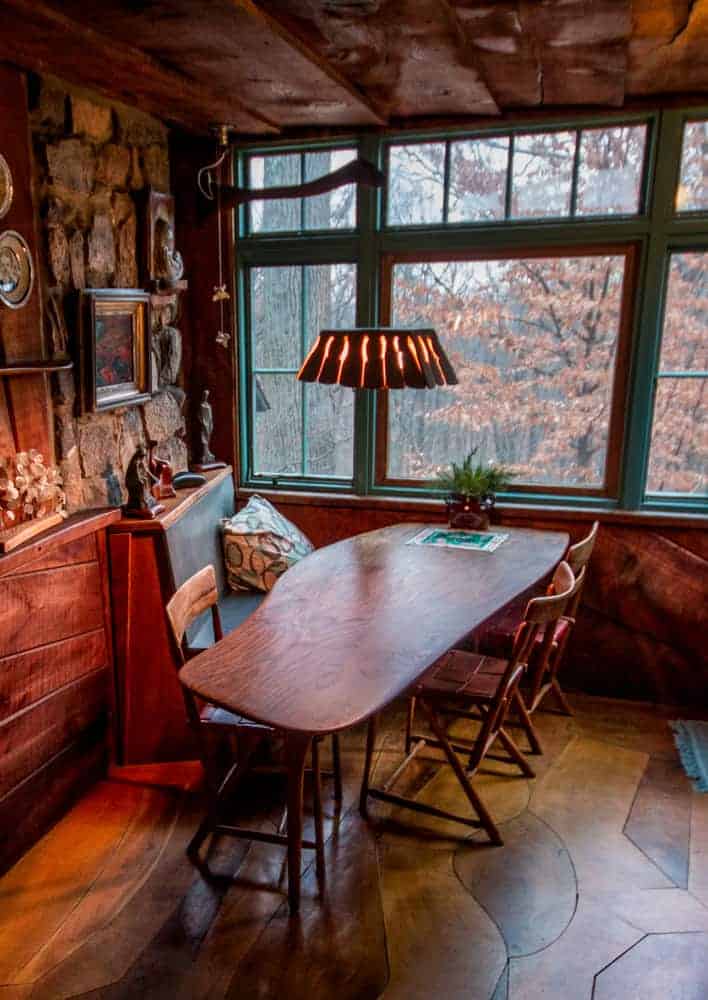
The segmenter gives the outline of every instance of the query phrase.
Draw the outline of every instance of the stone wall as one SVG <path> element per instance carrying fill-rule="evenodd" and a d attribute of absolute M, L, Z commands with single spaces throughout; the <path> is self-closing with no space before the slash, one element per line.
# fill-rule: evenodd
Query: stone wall
<path fill-rule="evenodd" d="M 78 358 L 77 291 L 86 288 L 140 288 L 139 248 L 141 195 L 147 187 L 170 191 L 170 179 L 167 129 L 162 123 L 138 111 L 74 89 L 50 77 L 30 81 L 30 116 L 36 175 L 36 193 L 40 219 L 40 280 L 45 291 L 49 289 L 64 308 L 71 356 Z M 124 472 L 137 444 L 153 438 L 159 442 L 158 453 L 172 462 L 175 471 L 187 467 L 182 402 L 169 392 L 159 392 L 145 406 L 124 408 L 94 415 L 76 415 L 76 372 L 55 382 L 54 401 L 56 456 L 64 477 L 69 509 L 121 503 L 125 499 Z"/>

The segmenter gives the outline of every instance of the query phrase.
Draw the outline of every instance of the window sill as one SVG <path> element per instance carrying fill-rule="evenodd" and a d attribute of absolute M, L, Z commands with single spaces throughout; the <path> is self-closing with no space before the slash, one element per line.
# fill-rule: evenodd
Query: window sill
<path fill-rule="evenodd" d="M 624 524 L 648 527 L 678 527 L 707 531 L 708 527 L 708 515 L 685 512 L 643 511 L 631 511 L 593 506 L 586 507 L 543 504 L 497 503 L 495 510 L 500 513 L 503 523 L 510 523 L 533 520 L 563 521 L 596 520 L 608 524 Z M 380 497 L 326 493 L 249 488 L 237 488 L 238 498 L 246 499 L 255 494 L 263 496 L 274 503 L 331 508 L 379 511 L 396 511 L 434 515 L 439 518 L 444 512 L 444 503 L 440 500 L 403 497 Z"/>

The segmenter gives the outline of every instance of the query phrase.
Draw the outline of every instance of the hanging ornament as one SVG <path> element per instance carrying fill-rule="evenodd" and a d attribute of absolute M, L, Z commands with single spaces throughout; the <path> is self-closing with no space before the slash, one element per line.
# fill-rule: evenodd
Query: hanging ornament
<path fill-rule="evenodd" d="M 229 128 L 223 125 L 218 131 L 218 147 L 221 151 L 215 162 L 201 169 L 198 174 L 197 183 L 203 195 L 211 200 L 216 200 L 217 225 L 217 243 L 218 283 L 213 286 L 212 302 L 217 303 L 219 308 L 219 321 L 215 341 L 221 347 L 228 348 L 231 336 L 226 330 L 224 303 L 229 301 L 231 297 L 227 289 L 224 279 L 223 254 L 223 238 L 220 173 L 229 151 Z M 217 184 L 213 183 L 216 175 Z"/>

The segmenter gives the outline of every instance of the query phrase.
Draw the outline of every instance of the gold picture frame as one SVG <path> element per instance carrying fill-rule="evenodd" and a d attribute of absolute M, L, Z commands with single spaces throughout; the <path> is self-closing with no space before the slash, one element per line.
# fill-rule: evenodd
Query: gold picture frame
<path fill-rule="evenodd" d="M 150 356 L 150 293 L 135 289 L 95 289 L 82 291 L 80 306 L 81 374 L 81 396 L 83 413 L 90 413 L 139 404 L 149 400 L 153 392 Z"/>

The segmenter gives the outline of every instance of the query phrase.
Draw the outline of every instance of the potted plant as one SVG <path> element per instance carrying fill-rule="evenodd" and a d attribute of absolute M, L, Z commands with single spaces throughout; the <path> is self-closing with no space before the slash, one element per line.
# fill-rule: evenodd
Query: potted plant
<path fill-rule="evenodd" d="M 445 499 L 450 527 L 460 529 L 487 530 L 489 526 L 489 514 L 495 503 L 497 493 L 506 489 L 513 475 L 510 469 L 502 465 L 473 463 L 477 449 L 473 449 L 460 464 L 452 462 L 448 470 L 439 472 L 434 484 L 447 493 Z"/>

